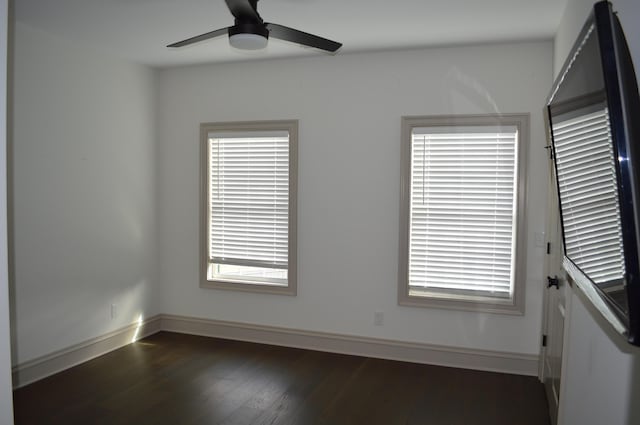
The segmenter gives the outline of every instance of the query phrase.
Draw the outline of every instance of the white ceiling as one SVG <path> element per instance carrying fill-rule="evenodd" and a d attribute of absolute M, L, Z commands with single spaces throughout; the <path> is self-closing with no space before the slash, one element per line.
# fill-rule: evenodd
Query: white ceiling
<path fill-rule="evenodd" d="M 554 35 L 568 0 L 267 0 L 258 2 L 258 11 L 265 21 L 288 26 L 341 42 L 344 46 L 337 54 L 356 52 L 503 41 L 551 39 Z M 233 24 L 233 19 L 223 0 L 15 0 L 15 20 L 49 33 L 88 44 L 133 61 L 160 67 L 177 65 L 325 54 L 316 50 L 272 39 L 265 51 L 249 53 L 231 49 L 225 36 L 180 49 L 167 49 L 167 44 Z"/>

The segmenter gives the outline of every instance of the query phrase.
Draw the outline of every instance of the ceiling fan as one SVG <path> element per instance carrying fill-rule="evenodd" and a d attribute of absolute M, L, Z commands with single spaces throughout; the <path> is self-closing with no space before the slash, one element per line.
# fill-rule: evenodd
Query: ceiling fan
<path fill-rule="evenodd" d="M 264 22 L 257 11 L 257 0 L 224 0 L 235 19 L 235 25 L 219 29 L 193 37 L 168 45 L 169 48 L 176 48 L 185 46 L 223 35 L 228 34 L 230 44 L 234 47 L 245 50 L 256 50 L 266 47 L 269 36 L 280 39 L 334 53 L 343 45 L 334 41 L 281 25 Z"/>

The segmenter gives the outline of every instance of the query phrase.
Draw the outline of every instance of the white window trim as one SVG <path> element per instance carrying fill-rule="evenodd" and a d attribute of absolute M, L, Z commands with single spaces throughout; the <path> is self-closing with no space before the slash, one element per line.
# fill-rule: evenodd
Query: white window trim
<path fill-rule="evenodd" d="M 403 306 L 424 307 L 518 315 L 524 314 L 526 282 L 526 224 L 527 154 L 529 142 L 529 114 L 502 114 L 496 115 L 418 116 L 402 117 L 401 155 L 400 218 L 398 284 L 398 303 Z M 513 296 L 508 301 L 495 298 L 477 297 L 465 297 L 455 298 L 448 296 L 431 297 L 410 295 L 408 281 L 410 214 L 411 166 L 411 145 L 413 129 L 421 127 L 455 127 L 457 126 L 514 126 L 518 128 L 519 137 L 518 141 L 517 198 L 515 231 L 516 235 L 515 254 L 515 270 Z"/>
<path fill-rule="evenodd" d="M 213 123 L 201 123 L 200 128 L 200 259 L 200 287 L 204 288 L 286 295 L 295 296 L 297 292 L 297 180 L 298 120 L 283 120 L 281 121 L 256 121 Z M 208 181 L 208 142 L 210 133 L 239 133 L 256 131 L 272 132 L 277 131 L 286 131 L 289 135 L 289 199 L 288 222 L 289 226 L 288 239 L 288 272 L 287 285 L 283 286 L 238 280 L 208 280 L 209 259 L 208 250 Z"/>

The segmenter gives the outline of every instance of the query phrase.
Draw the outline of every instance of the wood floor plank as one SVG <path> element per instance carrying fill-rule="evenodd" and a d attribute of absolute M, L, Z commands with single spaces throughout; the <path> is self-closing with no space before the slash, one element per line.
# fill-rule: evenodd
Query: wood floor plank
<path fill-rule="evenodd" d="M 161 332 L 143 340 L 14 391 L 15 424 L 19 425 L 132 424 L 177 425 L 444 425 L 550 425 L 543 387 L 536 378 L 391 361 L 171 333 Z"/>

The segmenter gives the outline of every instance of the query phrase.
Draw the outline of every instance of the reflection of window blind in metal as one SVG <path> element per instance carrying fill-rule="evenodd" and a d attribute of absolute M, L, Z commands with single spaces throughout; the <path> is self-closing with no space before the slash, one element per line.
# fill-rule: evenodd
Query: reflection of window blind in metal
<path fill-rule="evenodd" d="M 602 283 L 622 278 L 624 273 L 623 251 L 614 159 L 607 109 L 554 124 L 554 140 L 557 168 L 557 175 L 560 194 L 567 256 L 589 277 L 596 283 Z"/>
<path fill-rule="evenodd" d="M 412 290 L 425 290 L 436 293 L 480 295 L 509 298 L 513 290 L 515 236 L 514 221 L 516 180 L 517 132 L 515 128 L 493 127 L 463 128 L 456 132 L 452 129 L 418 128 L 413 130 L 411 152 L 411 201 L 409 247 L 409 285 Z"/>
<path fill-rule="evenodd" d="M 288 258 L 289 136 L 280 132 L 272 134 L 268 132 L 261 132 L 259 136 L 229 137 L 222 137 L 211 134 L 209 140 L 209 180 L 210 184 L 209 197 L 209 233 L 209 257 L 213 263 L 276 268 L 287 268 Z"/>

